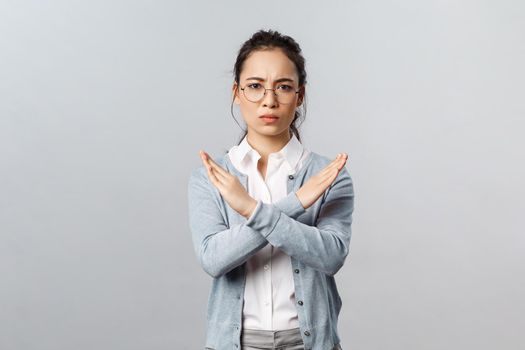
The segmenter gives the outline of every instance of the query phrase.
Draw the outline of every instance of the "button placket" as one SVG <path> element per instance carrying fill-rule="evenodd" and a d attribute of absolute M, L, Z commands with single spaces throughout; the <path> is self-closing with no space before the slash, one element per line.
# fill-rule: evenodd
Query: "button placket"
<path fill-rule="evenodd" d="M 254 171 L 249 172 L 253 179 L 250 185 L 254 190 L 254 196 L 265 202 L 272 203 L 272 199 L 277 198 L 282 196 L 285 189 L 277 186 L 282 186 L 287 185 L 287 189 L 286 194 L 290 194 L 296 184 L 299 185 L 298 180 L 295 176 L 294 169 L 299 168 L 290 166 L 290 163 L 286 162 L 286 166 L 279 168 L 279 175 L 284 177 L 277 179 L 276 176 L 277 164 L 280 162 L 282 157 L 278 153 L 270 155 L 270 160 L 268 163 L 267 170 L 265 178 L 257 177 Z M 259 268 L 260 278 L 264 278 L 264 281 L 259 279 L 259 285 L 264 288 L 258 289 L 258 292 L 265 291 L 264 296 L 266 298 L 258 301 L 264 303 L 269 301 L 266 291 L 271 290 L 271 287 L 267 287 L 267 280 L 271 274 L 272 270 L 278 273 L 279 271 L 275 270 L 281 260 L 278 261 L 276 256 L 275 264 L 270 265 L 270 259 L 268 259 L 268 249 L 257 257 L 262 260 L 256 261 L 254 260 L 252 267 L 253 270 Z M 293 274 L 295 286 L 299 287 L 297 290 L 297 296 L 301 299 L 306 296 L 301 289 L 304 275 L 305 272 L 300 271 L 299 268 L 292 268 L 288 273 Z M 267 323 L 266 317 L 272 317 L 271 312 L 268 314 L 269 309 L 265 306 L 263 306 L 264 316 L 262 320 L 263 323 Z M 305 350 L 311 350 L 311 337 L 308 342 L 305 341 L 306 345 Z M 308 328 L 303 328 L 306 324 L 304 319 L 302 319 L 300 325 L 303 332 Z M 300 308 L 299 317 L 304 318 L 304 314 L 304 309 Z M 246 185 L 246 190 L 248 190 L 248 180 L 246 176 L 243 181 Z M 297 300 L 296 305 L 301 305 L 302 300 Z M 272 185 L 275 185 L 278 190 L 273 191 Z M 301 276 L 295 276 L 295 274 L 299 274 L 300 272 Z M 242 346 L 239 342 L 237 348 Z M 242 300 L 242 294 L 238 297 Z M 309 328 L 306 332 L 307 332 L 309 336 Z M 302 177 L 303 172 L 299 173 Z M 294 260 L 294 265 L 296 265 Z"/>

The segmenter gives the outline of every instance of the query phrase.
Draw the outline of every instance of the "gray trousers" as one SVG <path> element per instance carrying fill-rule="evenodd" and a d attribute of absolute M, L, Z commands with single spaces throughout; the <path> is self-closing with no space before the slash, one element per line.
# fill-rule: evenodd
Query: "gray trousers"
<path fill-rule="evenodd" d="M 304 350 L 304 344 L 301 337 L 300 328 L 296 328 L 287 330 L 277 331 L 246 329 L 243 328 L 241 332 L 241 350 Z M 340 344 L 336 344 L 332 350 L 342 350 Z"/>

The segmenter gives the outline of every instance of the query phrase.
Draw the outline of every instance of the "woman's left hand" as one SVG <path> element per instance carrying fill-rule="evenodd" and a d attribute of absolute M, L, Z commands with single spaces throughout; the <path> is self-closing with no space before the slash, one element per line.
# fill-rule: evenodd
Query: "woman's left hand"
<path fill-rule="evenodd" d="M 257 204 L 257 201 L 248 194 L 246 190 L 240 182 L 237 177 L 231 174 L 220 166 L 205 152 L 201 150 L 199 152 L 203 163 L 207 170 L 208 176 L 211 182 L 219 191 L 222 196 L 229 205 L 233 209 L 243 216 L 247 218 L 251 215 Z"/>

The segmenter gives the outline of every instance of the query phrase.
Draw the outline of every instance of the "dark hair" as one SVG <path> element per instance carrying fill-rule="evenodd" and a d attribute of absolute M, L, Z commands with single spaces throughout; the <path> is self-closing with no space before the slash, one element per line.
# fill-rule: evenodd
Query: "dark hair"
<path fill-rule="evenodd" d="M 306 79 L 305 60 L 302 54 L 299 44 L 291 37 L 270 29 L 266 31 L 261 29 L 252 35 L 250 39 L 243 43 L 238 53 L 233 72 L 235 81 L 239 87 L 240 77 L 244 62 L 253 51 L 264 50 L 269 50 L 277 48 L 282 50 L 286 55 L 295 65 L 299 79 L 299 88 L 302 88 L 306 83 Z M 303 114 L 296 110 L 294 118 L 290 127 L 291 131 L 295 134 L 299 141 L 301 140 L 298 128 L 297 121 L 300 117 L 304 118 L 306 111 L 305 96 L 304 96 L 302 105 Z M 239 138 L 238 145 L 247 134 L 247 130 L 244 130 L 244 134 Z M 235 121 L 237 122 L 233 113 L 233 109 L 234 97 L 231 104 L 231 113 Z"/>

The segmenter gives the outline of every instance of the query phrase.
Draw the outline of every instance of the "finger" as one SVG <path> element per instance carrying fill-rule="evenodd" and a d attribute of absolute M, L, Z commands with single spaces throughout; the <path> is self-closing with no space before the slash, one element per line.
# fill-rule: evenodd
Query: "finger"
<path fill-rule="evenodd" d="M 328 169 L 339 166 L 342 163 L 340 162 L 346 161 L 346 160 L 348 157 L 346 153 L 338 153 L 336 157 L 327 167 Z"/>
<path fill-rule="evenodd" d="M 348 158 L 348 155 L 345 153 L 341 153 L 340 156 L 335 163 L 336 168 L 339 170 L 343 167 L 346 162 Z"/>
<path fill-rule="evenodd" d="M 211 169 L 211 167 L 205 155 L 205 152 L 201 151 L 199 151 L 199 155 L 203 164 L 207 170 L 208 171 L 212 170 Z"/>
<path fill-rule="evenodd" d="M 340 171 L 343 167 L 346 162 L 346 157 L 343 155 L 339 161 L 341 162 L 336 166 L 332 166 L 327 169 L 319 174 L 319 178 L 320 184 L 326 184 L 327 182 L 331 183 L 337 176 Z"/>
<path fill-rule="evenodd" d="M 346 162 L 348 158 L 348 155 L 345 153 L 341 153 L 341 155 L 336 163 L 336 168 L 340 171 Z"/>
<path fill-rule="evenodd" d="M 224 169 L 217 163 L 208 155 L 208 157 L 207 158 L 212 166 L 213 167 L 216 169 L 218 173 L 224 177 L 226 177 L 231 174 L 230 173 Z"/>
<path fill-rule="evenodd" d="M 325 175 L 330 172 L 333 168 L 338 168 L 343 160 L 344 160 L 346 155 L 343 153 L 339 153 L 334 160 L 323 169 L 320 173 L 320 175 Z"/>
<path fill-rule="evenodd" d="M 344 167 L 348 158 L 348 156 L 346 156 L 342 162 L 340 164 L 338 168 L 339 171 Z"/>
<path fill-rule="evenodd" d="M 217 187 L 219 184 L 219 179 L 218 179 L 213 171 L 213 169 L 207 160 L 206 156 L 205 155 L 206 153 L 202 151 L 199 151 L 201 158 L 202 161 L 207 171 L 208 177 L 213 184 Z"/>
<path fill-rule="evenodd" d="M 319 182 L 320 180 L 322 184 L 323 183 L 329 180 L 333 175 L 338 173 L 338 172 L 337 168 L 331 168 L 330 170 L 324 173 L 319 177 Z"/>
<path fill-rule="evenodd" d="M 321 179 L 319 180 L 321 181 L 320 186 L 322 187 L 326 187 L 326 188 L 333 183 L 337 176 L 339 172 L 337 169 L 333 169 L 330 173 L 328 173 Z"/>
<path fill-rule="evenodd" d="M 212 172 L 221 183 L 221 184 L 225 184 L 227 180 L 227 179 L 223 174 L 218 171 L 216 167 L 213 166 L 215 165 L 211 165 L 211 170 Z"/>
<path fill-rule="evenodd" d="M 210 166 L 214 174 L 216 175 L 217 179 L 223 182 L 227 181 L 229 173 L 229 172 L 226 171 L 215 162 L 213 160 L 205 151 L 204 153 L 204 157 L 208 166 Z"/>
<path fill-rule="evenodd" d="M 346 163 L 347 157 L 347 156 L 342 158 L 340 163 L 333 173 L 333 179 L 332 177 L 330 181 L 333 182 L 340 172 L 344 167 Z"/>

